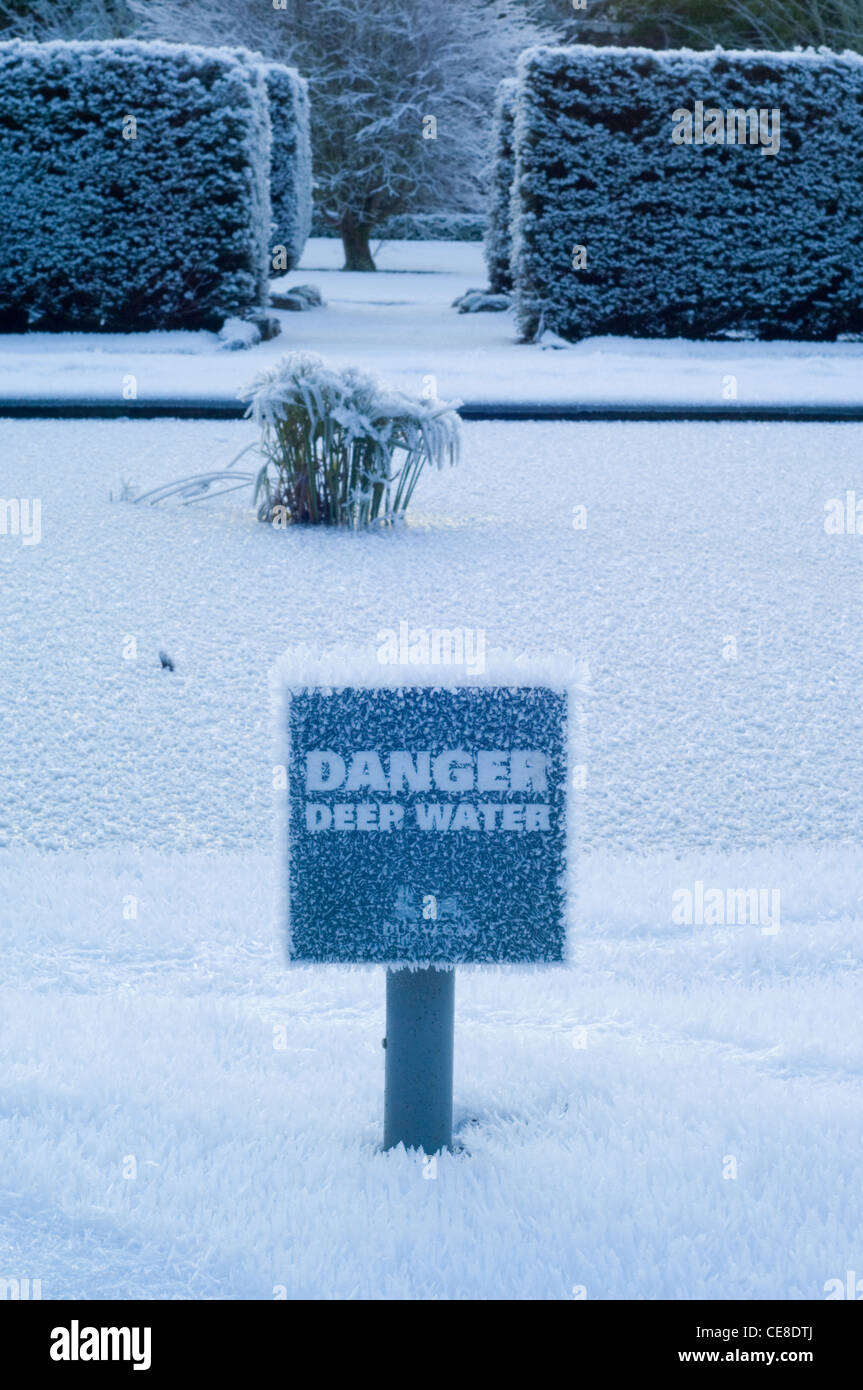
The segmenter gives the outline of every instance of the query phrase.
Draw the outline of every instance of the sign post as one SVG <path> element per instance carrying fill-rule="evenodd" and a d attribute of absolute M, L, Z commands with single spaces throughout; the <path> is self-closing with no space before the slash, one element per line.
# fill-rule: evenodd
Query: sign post
<path fill-rule="evenodd" d="M 414 969 L 387 970 L 386 1001 L 384 1148 L 389 1149 L 401 1144 L 430 1154 L 452 1147 L 455 968 L 430 967 Z"/>
<path fill-rule="evenodd" d="M 455 965 L 561 962 L 565 955 L 568 879 L 566 845 L 571 723 L 568 718 L 569 684 L 558 668 L 538 672 L 522 660 L 490 657 L 490 671 L 480 676 L 455 668 L 381 667 L 347 648 L 324 659 L 288 652 L 278 669 L 281 732 L 286 739 L 288 955 L 291 961 L 385 965 L 387 969 L 384 1148 L 403 1146 L 431 1153 L 451 1147 Z"/>

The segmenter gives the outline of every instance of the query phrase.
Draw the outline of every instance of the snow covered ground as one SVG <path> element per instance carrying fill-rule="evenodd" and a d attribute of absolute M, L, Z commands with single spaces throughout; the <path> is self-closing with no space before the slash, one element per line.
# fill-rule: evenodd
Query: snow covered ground
<path fill-rule="evenodd" d="M 341 242 L 315 237 L 309 241 L 299 270 L 273 283 L 275 292 L 300 283 L 313 283 L 321 289 L 327 307 L 306 313 L 275 312 L 282 324 L 281 336 L 244 353 L 223 351 L 216 334 L 179 332 L 138 334 L 33 334 L 0 336 L 0 401 L 39 399 L 123 400 L 125 391 L 136 390 L 138 400 L 205 398 L 232 399 L 252 374 L 294 348 L 314 349 L 339 364 L 362 364 L 418 394 L 434 376 L 440 396 L 484 403 L 661 404 L 722 406 L 734 391 L 739 405 L 863 405 L 863 343 L 700 343 L 596 337 L 560 350 L 518 343 L 512 313 L 457 314 L 450 303 L 466 289 L 487 284 L 479 243 L 387 242 L 379 248 L 376 274 L 342 273 Z"/>
<path fill-rule="evenodd" d="M 384 972 L 285 968 L 270 923 L 270 857 L 258 851 L 214 856 L 117 849 L 53 856 L 14 851 L 3 866 L 4 897 L 16 907 L 3 944 L 2 1273 L 42 1279 L 43 1297 L 270 1297 L 280 1285 L 290 1297 L 569 1297 L 580 1284 L 591 1298 L 820 1298 L 826 1280 L 860 1269 L 861 1227 L 858 1162 L 863 1120 L 859 1011 L 861 969 L 859 861 L 826 856 L 857 897 L 857 917 L 810 909 L 770 938 L 748 928 L 695 933 L 669 927 L 666 895 L 638 888 L 647 870 L 622 858 L 586 866 L 579 946 L 569 971 L 459 972 L 456 1003 L 456 1121 L 464 1152 L 438 1159 L 436 1179 L 426 1179 L 415 1155 L 380 1153 L 383 1079 Z M 780 867 L 805 879 L 822 856 L 791 851 Z M 675 870 L 679 876 L 728 868 L 716 857 L 700 856 Z M 137 921 L 121 917 L 129 893 L 139 897 Z M 769 862 L 752 859 L 744 872 L 771 874 Z"/>
<path fill-rule="evenodd" d="M 241 505 L 141 508 L 113 500 L 125 480 L 141 489 L 224 462 L 254 436 L 248 423 L 122 422 L 0 421 L 4 496 L 42 499 L 42 540 L 0 535 L 3 793 L 0 809 L 0 1072 L 0 1276 L 41 1278 L 44 1297 L 358 1296 L 568 1298 L 583 1285 L 589 1298 L 815 1298 L 863 1260 L 857 1157 L 863 1133 L 863 925 L 862 537 L 824 533 L 825 502 L 859 486 L 863 425 L 467 424 L 460 468 L 423 476 L 404 529 L 362 536 L 264 528 Z M 582 817 L 575 833 L 581 884 L 568 968 L 458 972 L 456 1114 L 461 1152 L 440 1158 L 433 1179 L 412 1154 L 381 1154 L 384 972 L 285 967 L 273 914 L 275 874 L 267 672 L 282 648 L 296 641 L 369 643 L 404 619 L 412 625 L 483 628 L 488 643 L 539 652 L 563 646 L 588 664 Z M 724 888 L 768 887 L 781 893 L 780 929 L 677 924 L 672 894 L 697 883 Z M 576 506 L 587 507 L 587 529 L 573 529 Z"/>

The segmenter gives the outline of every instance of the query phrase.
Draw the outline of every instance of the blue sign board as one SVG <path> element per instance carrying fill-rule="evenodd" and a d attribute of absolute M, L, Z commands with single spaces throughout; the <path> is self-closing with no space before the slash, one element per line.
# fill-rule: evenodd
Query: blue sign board
<path fill-rule="evenodd" d="M 290 957 L 307 962 L 453 963 L 556 962 L 565 956 L 566 908 L 567 695 L 561 691 L 537 686 L 294 688 L 287 704 L 289 744 L 288 908 Z"/>

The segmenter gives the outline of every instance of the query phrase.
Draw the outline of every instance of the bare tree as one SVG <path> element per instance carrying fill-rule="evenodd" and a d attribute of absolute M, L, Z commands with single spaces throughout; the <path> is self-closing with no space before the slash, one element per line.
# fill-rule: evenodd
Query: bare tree
<path fill-rule="evenodd" d="M 374 270 L 369 238 L 384 219 L 399 212 L 432 210 L 473 211 L 482 206 L 482 189 L 495 84 L 512 69 L 522 48 L 549 37 L 531 18 L 531 5 L 524 0 L 206 0 L 128 0 L 139 21 L 138 34 L 177 40 L 246 45 L 272 59 L 293 64 L 309 79 L 316 197 L 321 211 L 342 236 L 346 270 Z"/>

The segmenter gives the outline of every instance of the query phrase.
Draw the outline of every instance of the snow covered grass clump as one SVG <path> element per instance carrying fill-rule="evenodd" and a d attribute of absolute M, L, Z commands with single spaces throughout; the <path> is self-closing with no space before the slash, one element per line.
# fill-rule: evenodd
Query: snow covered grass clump
<path fill-rule="evenodd" d="M 454 405 L 433 399 L 413 398 L 389 388 L 375 377 L 352 367 L 337 371 L 315 353 L 299 352 L 287 355 L 270 371 L 259 375 L 248 395 L 250 415 L 262 429 L 262 451 L 268 464 L 258 481 L 258 497 L 264 496 L 259 515 L 277 525 L 300 522 L 357 528 L 403 515 L 426 461 L 440 468 L 457 460 L 460 422 Z"/>
<path fill-rule="evenodd" d="M 863 172 L 863 56 L 810 50 L 791 53 L 625 49 L 580 47 L 530 49 L 520 58 L 513 197 L 513 262 L 520 333 L 530 339 L 544 326 L 571 340 L 595 334 L 704 338 L 733 335 L 760 338 L 834 339 L 841 333 L 863 331 L 863 216 L 858 193 Z"/>
<path fill-rule="evenodd" d="M 0 329 L 112 331 L 179 328 L 218 328 L 223 320 L 266 302 L 268 270 L 270 127 L 267 87 L 260 61 L 243 51 L 127 41 L 112 42 L 0 43 L 0 181 L 5 192 L 0 232 Z"/>
<path fill-rule="evenodd" d="M 488 219 L 483 249 L 491 290 L 496 293 L 512 290 L 510 215 L 511 194 L 514 174 L 513 133 L 518 85 L 516 78 L 506 78 L 499 84 L 495 102 L 492 141 Z"/>
<path fill-rule="evenodd" d="M 273 223 L 271 239 L 271 273 L 277 275 L 293 269 L 298 265 L 311 229 L 312 215 L 312 174 L 308 83 L 295 69 L 279 64 L 266 66 L 266 82 L 269 99 L 272 134 L 270 184 Z"/>

